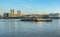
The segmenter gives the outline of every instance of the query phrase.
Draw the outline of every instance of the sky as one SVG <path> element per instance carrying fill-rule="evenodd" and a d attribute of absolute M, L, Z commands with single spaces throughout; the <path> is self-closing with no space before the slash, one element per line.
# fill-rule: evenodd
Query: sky
<path fill-rule="evenodd" d="M 17 10 L 21 10 L 21 12 L 26 14 L 30 14 L 35 13 L 33 14 L 38 13 L 36 14 L 45 13 L 59 13 L 60 11 L 60 0 L 0 0 L 0 14 L 7 12 L 9 12 L 10 9 L 14 9 L 16 13 Z"/>

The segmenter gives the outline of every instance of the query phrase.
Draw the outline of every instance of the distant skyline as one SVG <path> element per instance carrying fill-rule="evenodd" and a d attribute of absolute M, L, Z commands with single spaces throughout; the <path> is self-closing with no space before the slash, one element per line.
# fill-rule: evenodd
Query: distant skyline
<path fill-rule="evenodd" d="M 38 13 L 36 14 L 45 13 L 60 13 L 60 0 L 0 0 L 0 14 L 4 13 L 5 12 L 9 12 L 10 9 L 15 9 L 15 13 L 17 10 L 21 10 L 23 14 L 24 12 L 25 14 Z"/>

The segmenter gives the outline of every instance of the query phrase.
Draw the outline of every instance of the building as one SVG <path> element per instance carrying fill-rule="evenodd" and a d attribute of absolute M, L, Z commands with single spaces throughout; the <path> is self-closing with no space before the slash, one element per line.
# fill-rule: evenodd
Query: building
<path fill-rule="evenodd" d="M 3 16 L 3 18 L 8 18 L 9 17 L 9 13 L 4 13 Z"/>
<path fill-rule="evenodd" d="M 18 12 L 20 15 L 21 11 L 22 10 L 17 10 L 17 14 Z"/>
<path fill-rule="evenodd" d="M 9 17 L 13 17 L 14 13 L 14 9 L 10 9 Z"/>
<path fill-rule="evenodd" d="M 10 9 L 10 12 L 13 13 L 14 13 L 14 9 Z"/>
<path fill-rule="evenodd" d="M 59 14 L 57 13 L 51 13 L 50 12 L 49 17 L 58 17 Z"/>
<path fill-rule="evenodd" d="M 22 15 L 21 10 L 18 10 L 16 14 L 14 11 L 14 9 L 11 9 L 9 15 L 9 17 L 13 17 L 11 18 L 17 17 L 21 17 L 23 14 Z"/>
<path fill-rule="evenodd" d="M 17 10 L 17 15 L 18 17 L 23 15 L 21 12 L 21 10 Z"/>
<path fill-rule="evenodd" d="M 50 13 L 49 16 L 51 18 L 55 18 L 53 19 L 58 18 L 59 18 L 59 14 L 57 13 Z"/>
<path fill-rule="evenodd" d="M 59 12 L 59 16 L 60 18 L 60 14 Z"/>

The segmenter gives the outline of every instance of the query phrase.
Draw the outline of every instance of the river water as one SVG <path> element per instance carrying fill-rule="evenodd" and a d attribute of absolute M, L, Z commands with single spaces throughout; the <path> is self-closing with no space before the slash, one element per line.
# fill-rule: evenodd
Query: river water
<path fill-rule="evenodd" d="M 60 19 L 53 19 L 53 21 L 51 22 L 40 22 L 28 21 L 20 21 L 20 19 L 0 19 L 0 37 L 60 37 Z"/>

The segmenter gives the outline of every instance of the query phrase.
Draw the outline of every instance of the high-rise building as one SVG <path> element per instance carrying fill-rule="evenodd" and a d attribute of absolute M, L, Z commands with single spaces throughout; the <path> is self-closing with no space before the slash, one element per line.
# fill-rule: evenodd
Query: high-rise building
<path fill-rule="evenodd" d="M 13 13 L 14 13 L 14 9 L 10 9 L 10 12 Z"/>
<path fill-rule="evenodd" d="M 17 10 L 17 16 L 22 16 L 23 14 L 22 15 L 21 10 Z"/>
<path fill-rule="evenodd" d="M 21 14 L 21 10 L 17 10 L 17 13 L 20 14 Z"/>
<path fill-rule="evenodd" d="M 9 17 L 13 17 L 14 15 L 14 9 L 10 9 Z"/>

